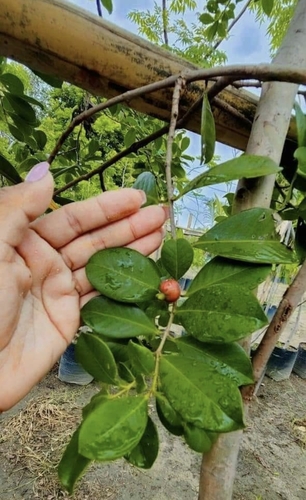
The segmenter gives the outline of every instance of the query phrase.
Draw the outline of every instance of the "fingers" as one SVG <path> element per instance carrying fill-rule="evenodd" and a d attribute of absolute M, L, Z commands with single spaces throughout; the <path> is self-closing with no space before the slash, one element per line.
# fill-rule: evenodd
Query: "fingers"
<path fill-rule="evenodd" d="M 130 188 L 107 192 L 93 198 L 80 202 L 72 203 L 61 208 L 41 219 L 35 222 L 32 226 L 38 234 L 48 242 L 52 246 L 57 249 L 66 245 L 81 235 L 90 231 L 97 229 L 124 218 L 138 211 L 141 206 L 145 201 L 145 194 L 141 191 Z"/>
<path fill-rule="evenodd" d="M 49 165 L 46 162 L 36 165 L 28 175 L 26 182 L 13 186 L 2 188 L 0 191 L 0 241 L 6 244 L 0 248 L 0 257 L 7 258 L 8 246 L 13 247 L 17 246 L 22 240 L 30 222 L 38 217 L 45 212 L 52 198 L 53 188 L 53 180 L 51 175 L 48 171 Z"/>
<path fill-rule="evenodd" d="M 128 245 L 125 245 L 129 248 L 132 248 L 144 254 L 145 255 L 149 255 L 155 251 L 161 245 L 164 234 L 163 229 L 158 229 L 152 233 L 137 240 Z M 87 279 L 84 266 L 74 272 L 73 275 L 78 293 L 80 294 L 82 305 L 92 298 L 93 288 Z M 84 299 L 87 297 L 87 300 Z"/>
<path fill-rule="evenodd" d="M 165 210 L 159 206 L 149 206 L 121 220 L 108 225 L 100 229 L 86 234 L 73 241 L 59 250 L 63 258 L 69 268 L 75 270 L 84 266 L 92 255 L 101 249 L 125 246 L 132 243 L 157 230 L 164 224 L 166 217 Z M 143 251 L 140 245 L 140 251 L 147 253 L 145 247 Z"/>

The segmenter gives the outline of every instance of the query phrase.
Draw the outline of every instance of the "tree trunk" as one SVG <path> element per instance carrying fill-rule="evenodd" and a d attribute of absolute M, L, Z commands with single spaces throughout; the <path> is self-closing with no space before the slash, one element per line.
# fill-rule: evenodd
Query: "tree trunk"
<path fill-rule="evenodd" d="M 279 164 L 292 112 L 293 104 L 297 90 L 297 85 L 277 83 L 264 84 L 254 121 L 246 153 L 268 156 Z M 199 500 L 231 500 L 232 496 L 239 448 L 243 432 L 239 431 L 234 433 L 220 435 L 217 441 L 208 454 L 203 455 L 200 479 Z M 306 56 L 305 48 L 306 42 L 306 0 L 299 0 L 294 16 L 282 45 L 273 61 L 276 64 L 283 64 L 301 67 L 305 66 Z M 236 193 L 234 207 L 235 212 L 258 206 L 269 208 L 275 180 L 275 175 L 255 179 L 243 179 L 239 182 Z M 244 347 L 248 348 L 250 341 L 246 341 Z"/>

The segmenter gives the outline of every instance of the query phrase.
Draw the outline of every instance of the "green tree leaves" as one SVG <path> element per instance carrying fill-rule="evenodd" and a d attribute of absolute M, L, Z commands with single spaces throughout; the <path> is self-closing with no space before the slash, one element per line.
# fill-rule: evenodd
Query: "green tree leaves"
<path fill-rule="evenodd" d="M 144 396 L 129 396 L 122 398 L 114 398 L 104 399 L 98 403 L 94 409 L 87 415 L 81 426 L 79 436 L 79 453 L 83 456 L 92 460 L 103 461 L 115 460 L 122 457 L 131 451 L 139 442 L 145 430 L 147 423 L 147 398 Z"/>
<path fill-rule="evenodd" d="M 219 223 L 201 237 L 194 245 L 196 247 L 216 255 L 248 262 L 261 263 L 271 263 L 275 264 L 282 263 L 293 263 L 296 259 L 294 253 L 286 247 L 280 243 L 275 230 L 275 224 L 273 216 L 273 211 L 269 209 L 254 208 L 242 212 L 224 220 Z"/>
<path fill-rule="evenodd" d="M 166 241 L 163 246 L 161 252 L 161 260 L 164 267 L 170 274 L 173 277 L 177 280 L 183 276 L 190 267 L 192 263 L 193 259 L 193 248 L 187 240 L 183 238 L 178 238 L 178 239 Z"/>
<path fill-rule="evenodd" d="M 231 342 L 238 340 L 267 324 L 267 320 L 260 305 L 252 292 L 235 285 L 227 284 L 219 284 L 210 286 L 200 290 L 185 301 L 183 305 L 178 308 L 178 319 L 187 331 L 189 333 L 199 340 L 212 343 Z"/>
<path fill-rule="evenodd" d="M 89 281 L 98 291 L 110 298 L 124 302 L 141 302 L 153 299 L 158 291 L 160 279 L 158 270 L 154 262 L 145 257 L 137 251 L 125 248 L 115 248 L 117 249 L 102 250 L 91 257 L 86 267 L 86 273 Z"/>
<path fill-rule="evenodd" d="M 216 137 L 215 124 L 213 114 L 210 105 L 208 97 L 206 93 L 204 93 L 202 106 L 201 121 L 201 163 L 208 163 L 212 160 L 214 153 Z"/>

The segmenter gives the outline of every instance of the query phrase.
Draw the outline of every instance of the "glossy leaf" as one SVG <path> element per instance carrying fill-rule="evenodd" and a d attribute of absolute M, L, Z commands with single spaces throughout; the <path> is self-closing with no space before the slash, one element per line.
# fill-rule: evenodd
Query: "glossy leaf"
<path fill-rule="evenodd" d="M 0 75 L 0 83 L 2 83 L 5 88 L 11 93 L 17 95 L 23 95 L 24 91 L 24 87 L 23 83 L 16 75 L 9 73 L 4 73 Z"/>
<path fill-rule="evenodd" d="M 219 223 L 201 237 L 193 246 L 211 253 L 230 258 L 248 262 L 274 264 L 295 262 L 295 256 L 293 252 L 280 243 L 279 238 L 275 231 L 274 214 L 273 210 L 260 208 L 253 208 L 242 212 L 232 216 Z"/>
<path fill-rule="evenodd" d="M 154 299 L 158 291 L 160 279 L 158 270 L 154 262 L 135 250 L 124 248 L 113 248 L 100 251 L 95 254 L 90 258 L 86 267 L 86 274 L 88 279 L 95 289 L 104 295 L 118 301 L 135 303 Z"/>
<path fill-rule="evenodd" d="M 248 289 L 253 290 L 262 282 L 266 279 L 271 270 L 271 265 L 267 264 L 259 265 L 237 261 L 220 257 L 215 257 L 202 268 L 192 281 L 190 287 L 188 288 L 187 295 L 189 296 L 198 291 L 209 286 L 220 283 L 232 283 Z"/>
<path fill-rule="evenodd" d="M 220 183 L 228 182 L 239 179 L 243 177 L 248 178 L 254 178 L 277 173 L 282 170 L 274 161 L 269 158 L 261 156 L 243 154 L 242 156 L 229 160 L 217 166 L 210 169 L 196 177 L 186 185 L 180 195 L 181 196 L 193 190 Z"/>
<path fill-rule="evenodd" d="M 78 428 L 74 433 L 64 453 L 58 466 L 58 473 L 60 481 L 64 488 L 72 495 L 74 487 L 77 481 L 84 473 L 84 472 L 91 462 L 91 460 L 79 454 L 78 449 L 78 444 L 80 428 Z"/>
<path fill-rule="evenodd" d="M 300 147 L 296 149 L 293 156 L 297 159 L 298 163 L 298 165 L 297 174 L 303 177 L 304 178 L 306 178 L 306 147 L 304 146 L 305 147 Z"/>
<path fill-rule="evenodd" d="M 76 357 L 78 362 L 81 363 L 85 370 L 93 376 L 97 380 L 109 384 L 117 385 L 118 374 L 115 360 L 110 349 L 105 342 L 95 335 L 88 333 L 82 333 L 78 339 L 76 346 Z"/>
<path fill-rule="evenodd" d="M 8 124 L 8 127 L 9 131 L 14 138 L 18 141 L 20 142 L 24 142 L 24 136 L 22 132 L 16 127 L 10 124 Z"/>
<path fill-rule="evenodd" d="M 208 433 L 204 430 L 189 423 L 184 424 L 184 434 L 185 440 L 188 445 L 192 450 L 202 454 L 206 453 L 210 450 L 213 443 L 210 438 Z"/>
<path fill-rule="evenodd" d="M 157 183 L 155 176 L 150 172 L 142 172 L 137 178 L 134 184 L 133 183 L 133 188 L 137 189 L 142 190 L 146 193 L 147 198 L 147 202 L 143 206 L 143 207 L 151 205 L 158 204 L 159 203 L 159 199 Z"/>
<path fill-rule="evenodd" d="M 176 343 L 180 352 L 184 353 L 184 356 L 199 360 L 210 365 L 219 373 L 231 379 L 236 385 L 240 386 L 253 383 L 253 371 L 249 356 L 248 356 L 240 345 L 235 343 L 218 345 L 212 344 L 205 344 L 196 340 L 189 336 L 185 336 L 178 339 Z"/>
<path fill-rule="evenodd" d="M 33 135 L 40 150 L 43 150 L 47 142 L 47 137 L 45 133 L 41 130 L 34 130 L 33 133 Z"/>
<path fill-rule="evenodd" d="M 274 0 L 261 0 L 262 10 L 263 8 L 264 13 L 268 16 L 270 16 L 271 13 L 273 8 L 274 2 Z"/>
<path fill-rule="evenodd" d="M 126 148 L 128 148 L 135 142 L 136 134 L 136 130 L 133 128 L 129 128 L 127 132 L 124 137 L 124 144 Z"/>
<path fill-rule="evenodd" d="M 141 439 L 134 449 L 124 457 L 128 462 L 137 467 L 145 469 L 148 469 L 152 467 L 158 455 L 159 446 L 159 442 L 157 430 L 154 423 L 150 417 L 148 417 L 147 425 L 144 433 Z"/>
<path fill-rule="evenodd" d="M 147 348 L 141 345 L 134 342 L 130 341 L 128 347 L 129 358 L 131 365 L 133 373 L 137 375 L 139 374 L 150 375 L 154 371 L 155 365 L 155 358 L 152 352 Z"/>
<path fill-rule="evenodd" d="M 19 174 L 15 168 L 5 157 L 0 154 L 0 174 L 4 176 L 10 183 L 15 184 L 22 182 L 22 179 Z"/>
<path fill-rule="evenodd" d="M 147 398 L 144 396 L 129 396 L 120 398 L 112 398 L 107 400 L 103 400 L 85 419 L 81 426 L 79 438 L 79 453 L 88 458 L 100 461 L 109 461 L 122 457 L 131 451 L 139 442 L 145 430 L 147 423 Z"/>
<path fill-rule="evenodd" d="M 306 117 L 298 103 L 295 103 L 294 106 L 296 122 L 297 130 L 298 142 L 298 146 L 301 147 L 305 147 L 306 145 Z"/>
<path fill-rule="evenodd" d="M 187 358 L 181 354 L 172 354 L 170 355 L 163 355 L 160 361 L 160 390 L 164 392 L 171 405 L 182 417 L 185 421 L 204 429 L 214 432 L 226 432 L 239 429 L 244 427 L 242 403 L 240 392 L 233 382 L 217 372 L 209 365 L 198 360 Z"/>
<path fill-rule="evenodd" d="M 264 326 L 268 321 L 258 301 L 252 292 L 239 286 L 227 284 L 218 284 L 203 289 L 194 294 L 189 298 L 178 308 L 176 317 L 180 322 L 189 334 L 201 341 L 210 343 L 231 342 L 236 341 Z"/>
<path fill-rule="evenodd" d="M 34 110 L 32 106 L 25 100 L 21 97 L 5 92 L 5 96 L 13 110 L 18 115 L 29 124 L 35 124 L 36 122 L 36 115 Z"/>
<path fill-rule="evenodd" d="M 62 88 L 63 82 L 63 81 L 51 75 L 48 75 L 37 71 L 33 71 L 33 73 L 46 83 L 54 88 Z"/>
<path fill-rule="evenodd" d="M 102 4 L 107 10 L 109 14 L 112 14 L 113 8 L 112 0 L 100 0 Z"/>
<path fill-rule="evenodd" d="M 184 434 L 184 429 L 182 425 L 182 419 L 178 413 L 174 410 L 165 396 L 160 393 L 156 393 L 156 407 L 159 418 L 164 427 L 173 435 L 180 436 Z"/>
<path fill-rule="evenodd" d="M 133 305 L 121 304 L 104 297 L 95 297 L 85 304 L 81 311 L 83 322 L 96 332 L 111 338 L 119 339 L 130 338 L 141 335 L 144 336 L 150 336 L 155 335 L 157 331 L 153 323 L 148 318 L 142 310 Z"/>
<path fill-rule="evenodd" d="M 215 146 L 216 136 L 215 123 L 213 115 L 207 94 L 204 92 L 203 98 L 201 118 L 201 163 L 208 163 L 213 158 Z"/>
<path fill-rule="evenodd" d="M 183 276 L 187 272 L 191 265 L 193 261 L 193 257 L 194 253 L 193 248 L 187 240 L 183 238 L 177 239 L 171 239 L 165 242 L 161 250 L 161 260 L 164 267 L 170 274 L 173 277 L 177 280 Z"/>
<path fill-rule="evenodd" d="M 129 369 L 125 363 L 120 362 L 119 364 L 118 362 L 118 372 L 121 379 L 129 383 L 133 382 L 135 379 L 135 378 L 133 374 L 130 369 Z"/>

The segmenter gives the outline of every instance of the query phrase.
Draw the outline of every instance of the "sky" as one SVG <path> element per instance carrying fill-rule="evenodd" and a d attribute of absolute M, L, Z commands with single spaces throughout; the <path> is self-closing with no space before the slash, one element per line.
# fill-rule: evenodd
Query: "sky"
<path fill-rule="evenodd" d="M 229 39 L 219 46 L 226 52 L 228 59 L 227 64 L 243 64 L 252 62 L 252 64 L 270 62 L 269 45 L 266 35 L 266 27 L 255 22 L 255 17 L 251 12 L 246 12 L 243 17 L 236 25 L 232 31 Z M 153 8 L 154 0 L 113 0 L 114 11 L 110 16 L 104 8 L 103 15 L 105 19 L 127 30 L 137 34 L 137 27 L 127 19 L 127 13 L 132 10 L 141 10 Z M 215 153 L 220 156 L 221 161 L 225 161 L 238 154 L 230 148 L 217 142 Z M 72 3 L 94 14 L 97 14 L 96 4 L 96 0 L 68 0 Z M 198 156 L 200 153 L 200 135 L 190 133 L 191 143 L 188 152 L 191 156 Z M 206 188 L 203 192 L 208 198 L 212 198 L 216 195 L 221 198 L 227 191 L 228 187 L 224 185 L 219 185 L 214 188 Z M 188 214 L 184 213 L 179 223 L 185 226 Z M 199 226 L 203 221 L 198 221 L 194 217 L 192 226 Z M 242 8 L 243 4 L 239 2 L 237 12 Z"/>

